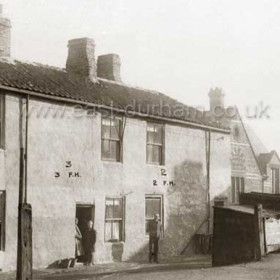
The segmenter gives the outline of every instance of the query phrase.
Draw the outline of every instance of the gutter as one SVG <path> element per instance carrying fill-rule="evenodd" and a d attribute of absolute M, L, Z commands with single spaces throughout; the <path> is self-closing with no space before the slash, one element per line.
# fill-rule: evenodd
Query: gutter
<path fill-rule="evenodd" d="M 19 89 L 7 86 L 0 85 L 0 89 L 12 92 L 13 93 L 18 93 L 41 98 L 46 99 L 74 104 L 87 105 L 85 106 L 94 107 L 101 109 L 109 110 L 124 114 L 128 112 L 127 111 L 123 109 L 114 108 L 106 105 L 100 105 L 88 102 L 72 99 L 44 94 L 33 91 L 26 90 L 22 89 Z M 175 123 L 185 125 L 194 128 L 196 128 L 214 132 L 217 132 L 225 134 L 230 134 L 230 129 L 226 129 L 218 128 L 200 124 L 193 123 L 189 121 L 180 120 L 157 116 L 152 115 L 148 115 L 146 114 L 133 111 L 133 112 L 130 113 L 134 115 L 132 116 L 137 116 L 143 118 L 147 118 L 166 121 L 167 122 Z"/>

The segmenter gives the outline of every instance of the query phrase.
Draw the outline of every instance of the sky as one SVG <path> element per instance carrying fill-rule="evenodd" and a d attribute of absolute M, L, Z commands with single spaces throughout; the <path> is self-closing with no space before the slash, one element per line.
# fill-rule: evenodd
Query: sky
<path fill-rule="evenodd" d="M 122 80 L 126 83 L 163 92 L 187 105 L 208 107 L 208 93 L 211 87 L 220 87 L 224 90 L 226 105 L 236 105 L 246 123 L 250 125 L 269 150 L 276 149 L 280 155 L 280 7 L 280 0 L 157 0 L 5 0 L 0 0 L 4 7 L 4 15 L 12 20 L 12 57 L 22 60 L 33 61 L 65 68 L 68 40 L 81 37 L 90 37 L 95 39 L 97 55 L 108 53 L 116 53 L 120 55 L 122 63 L 121 68 Z M 252 119 L 257 110 L 259 115 Z"/>

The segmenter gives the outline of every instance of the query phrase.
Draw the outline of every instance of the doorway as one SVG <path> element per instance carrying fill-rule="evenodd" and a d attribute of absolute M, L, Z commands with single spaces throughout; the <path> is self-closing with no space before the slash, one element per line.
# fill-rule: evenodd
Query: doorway
<path fill-rule="evenodd" d="M 84 235 L 84 234 L 87 229 L 87 224 L 89 220 L 92 220 L 94 224 L 95 211 L 95 207 L 94 205 L 84 204 L 76 204 L 76 218 L 78 218 L 78 228 L 79 228 L 82 235 L 83 237 Z M 78 258 L 78 262 L 84 262 L 85 260 L 85 256 L 81 256 Z"/>

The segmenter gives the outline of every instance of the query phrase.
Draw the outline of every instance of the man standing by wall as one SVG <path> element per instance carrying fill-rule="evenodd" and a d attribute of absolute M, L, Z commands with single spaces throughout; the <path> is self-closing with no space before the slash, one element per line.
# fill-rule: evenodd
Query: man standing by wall
<path fill-rule="evenodd" d="M 94 264 L 94 257 L 96 238 L 96 232 L 93 226 L 93 221 L 91 220 L 89 220 L 87 224 L 87 229 L 84 234 L 84 248 L 86 259 L 86 265 L 91 266 Z"/>
<path fill-rule="evenodd" d="M 162 225 L 160 221 L 160 217 L 159 214 L 154 214 L 154 219 L 148 224 L 149 240 L 149 262 L 152 262 L 152 257 L 154 257 L 154 260 L 157 264 L 158 262 L 158 245 L 159 241 L 162 236 Z"/>

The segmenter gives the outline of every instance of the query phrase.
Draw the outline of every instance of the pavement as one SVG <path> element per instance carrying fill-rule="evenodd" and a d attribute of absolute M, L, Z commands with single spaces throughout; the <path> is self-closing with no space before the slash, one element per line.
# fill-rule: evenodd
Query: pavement
<path fill-rule="evenodd" d="M 171 271 L 181 269 L 186 269 L 207 268 L 211 267 L 212 260 L 210 255 L 196 255 L 192 256 L 179 256 L 171 258 L 167 260 L 160 260 L 160 263 L 136 262 L 121 262 L 102 264 L 97 264 L 91 267 L 81 265 L 71 268 L 65 269 L 58 268 L 40 269 L 33 270 L 33 279 L 39 280 L 48 279 L 78 279 L 82 277 L 87 278 L 100 278 L 106 276 L 111 276 L 115 274 L 136 273 L 147 273 L 159 271 Z M 15 272 L 0 272 L 0 280 L 13 280 L 17 278 Z"/>
<path fill-rule="evenodd" d="M 280 280 L 280 254 L 270 254 L 265 257 L 261 261 L 220 267 L 211 267 L 211 256 L 207 255 L 195 255 L 190 257 L 182 256 L 166 260 L 161 260 L 159 264 L 154 264 L 135 262 L 126 262 L 94 265 L 93 267 L 79 266 L 67 269 L 46 269 L 34 270 L 33 279 L 36 280 L 114 280 L 143 280 L 141 279 L 150 280 L 186 280 L 239 280 Z M 0 279 L 7 280 L 15 280 L 15 272 L 7 273 L 1 272 Z"/>
<path fill-rule="evenodd" d="M 260 261 L 227 266 L 206 268 L 184 268 L 173 270 L 159 270 L 152 272 L 117 273 L 99 278 L 97 277 L 84 277 L 72 278 L 76 280 L 106 280 L 126 280 L 172 280 L 210 280 L 280 280 L 280 253 L 276 254 L 270 254 L 268 255 Z M 56 278 L 59 280 L 68 280 L 68 278 Z"/>

